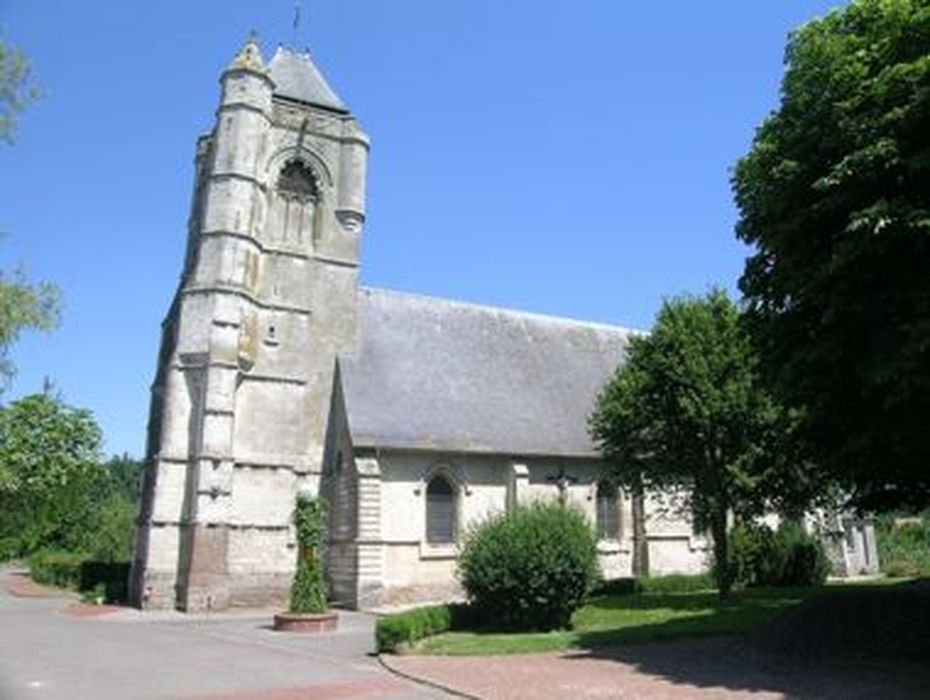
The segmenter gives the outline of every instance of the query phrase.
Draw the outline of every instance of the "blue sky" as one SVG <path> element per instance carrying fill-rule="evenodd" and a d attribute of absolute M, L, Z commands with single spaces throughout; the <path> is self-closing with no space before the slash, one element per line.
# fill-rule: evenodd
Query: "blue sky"
<path fill-rule="evenodd" d="M 785 40 L 789 30 L 841 3 L 812 0 L 722 0 L 654 3 L 593 0 L 575 2 L 390 0 L 305 0 L 299 38 L 372 138 L 367 228 L 364 235 L 362 277 L 365 284 L 648 329 L 662 298 L 722 284 L 733 291 L 747 251 L 735 239 L 729 168 L 748 148 L 756 125 L 776 106 Z M 47 375 L 69 403 L 92 409 L 104 430 L 107 451 L 141 455 L 161 320 L 178 281 L 189 198 L 195 137 L 210 128 L 218 94 L 217 78 L 252 28 L 259 32 L 266 58 L 278 42 L 293 43 L 293 0 L 100 1 L 0 0 L 0 36 L 29 54 L 45 97 L 23 116 L 13 147 L 0 146 L 0 266 L 23 263 L 32 278 L 56 281 L 65 296 L 63 324 L 54 334 L 26 334 L 13 350 L 19 372 L 3 401 L 38 391 Z"/>

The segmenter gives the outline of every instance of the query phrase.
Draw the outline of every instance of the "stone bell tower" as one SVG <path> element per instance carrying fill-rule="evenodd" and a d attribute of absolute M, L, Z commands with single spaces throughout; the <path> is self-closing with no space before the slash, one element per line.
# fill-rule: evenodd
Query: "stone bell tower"
<path fill-rule="evenodd" d="M 318 490 L 322 448 L 336 353 L 351 351 L 356 344 L 358 252 L 365 211 L 365 175 L 369 140 L 307 55 L 281 47 L 266 65 L 254 37 L 249 39 L 222 76 L 220 102 L 212 131 L 198 140 L 187 248 L 179 287 L 165 320 L 149 419 L 146 476 L 133 564 L 131 595 L 143 608 L 222 609 L 231 604 L 263 604 L 283 599 L 297 561 L 290 519 L 297 492 Z"/>

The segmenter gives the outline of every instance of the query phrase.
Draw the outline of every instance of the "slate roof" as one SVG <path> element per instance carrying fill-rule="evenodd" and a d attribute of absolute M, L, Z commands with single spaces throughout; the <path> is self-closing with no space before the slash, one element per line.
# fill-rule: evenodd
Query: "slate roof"
<path fill-rule="evenodd" d="M 328 84 L 321 73 L 314 64 L 309 53 L 301 53 L 279 46 L 268 66 L 271 78 L 275 84 L 274 94 L 280 97 L 347 113 L 348 109 Z"/>
<path fill-rule="evenodd" d="M 360 343 L 358 352 L 338 358 L 350 431 L 355 447 L 405 448 L 518 455 L 591 456 L 598 454 L 587 433 L 587 420 L 599 391 L 624 357 L 628 339 L 634 332 L 627 329 L 369 288 L 359 290 Z"/>

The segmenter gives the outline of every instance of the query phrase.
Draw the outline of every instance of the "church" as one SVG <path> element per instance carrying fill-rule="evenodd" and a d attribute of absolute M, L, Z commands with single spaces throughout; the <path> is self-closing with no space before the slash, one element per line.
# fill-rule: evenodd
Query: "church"
<path fill-rule="evenodd" d="M 197 140 L 192 200 L 181 279 L 164 322 L 148 428 L 145 482 L 131 576 L 131 597 L 140 607 L 203 611 L 238 605 L 283 604 L 297 561 L 292 514 L 298 493 L 321 495 L 329 507 L 325 573 L 333 603 L 362 609 L 452 597 L 459 592 L 456 576 L 457 548 L 470 526 L 493 513 L 533 499 L 558 499 L 584 510 L 597 532 L 600 564 L 605 578 L 631 576 L 634 512 L 641 513 L 651 574 L 701 572 L 708 566 L 709 542 L 687 519 L 652 496 L 640 509 L 612 483 L 586 428 L 599 391 L 623 360 L 632 330 L 366 287 L 359 283 L 359 248 L 365 221 L 367 135 L 306 53 L 280 47 L 267 62 L 251 37 L 221 75 L 221 97 L 212 131 Z"/>

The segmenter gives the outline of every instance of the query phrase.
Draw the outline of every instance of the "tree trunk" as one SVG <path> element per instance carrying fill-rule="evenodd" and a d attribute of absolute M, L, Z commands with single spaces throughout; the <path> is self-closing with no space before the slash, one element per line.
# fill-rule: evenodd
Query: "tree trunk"
<path fill-rule="evenodd" d="M 633 547 L 632 566 L 632 573 L 634 577 L 641 578 L 649 575 L 649 556 L 645 517 L 645 502 L 643 485 L 641 480 L 637 480 L 632 491 Z"/>
<path fill-rule="evenodd" d="M 719 506 L 711 516 L 711 529 L 714 551 L 714 574 L 720 597 L 725 598 L 729 596 L 732 588 L 732 573 L 729 561 L 729 553 L 727 525 L 727 509 Z"/>

